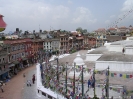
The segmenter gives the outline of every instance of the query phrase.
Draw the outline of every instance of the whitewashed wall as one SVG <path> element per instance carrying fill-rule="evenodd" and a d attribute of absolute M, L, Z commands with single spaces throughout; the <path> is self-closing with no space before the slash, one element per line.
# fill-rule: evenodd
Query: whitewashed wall
<path fill-rule="evenodd" d="M 49 41 L 45 42 L 44 43 L 44 50 L 48 50 L 52 49 L 51 42 Z M 47 46 L 48 46 L 48 47 L 47 48 Z"/>
<path fill-rule="evenodd" d="M 133 70 L 133 62 L 125 62 L 111 61 L 96 61 L 95 68 L 96 66 L 96 70 L 103 70 L 107 68 L 109 65 L 110 71 L 120 71 L 125 72 L 123 71 L 128 71 L 132 72 Z"/>
<path fill-rule="evenodd" d="M 86 54 L 86 60 L 84 61 L 95 61 L 103 55 L 101 54 Z"/>
<path fill-rule="evenodd" d="M 133 47 L 125 47 L 125 53 L 123 54 L 126 54 L 133 55 Z"/>
<path fill-rule="evenodd" d="M 111 45 L 110 44 L 109 51 L 122 52 L 123 48 L 123 46 L 121 45 Z"/>

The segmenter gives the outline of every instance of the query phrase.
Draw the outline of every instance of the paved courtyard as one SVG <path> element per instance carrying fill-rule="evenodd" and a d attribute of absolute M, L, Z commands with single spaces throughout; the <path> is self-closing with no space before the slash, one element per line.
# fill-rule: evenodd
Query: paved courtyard
<path fill-rule="evenodd" d="M 30 87 L 27 87 L 26 82 L 28 80 L 32 80 L 32 75 L 35 74 L 36 76 L 36 69 L 35 65 L 33 66 L 31 66 L 25 69 L 20 72 L 15 76 L 8 82 L 6 84 L 4 87 L 4 92 L 3 94 L 0 90 L 0 99 L 46 99 L 42 96 L 41 98 L 40 95 L 37 94 L 36 87 L 36 81 L 35 84 Z M 24 79 L 23 74 L 24 72 L 26 75 L 26 76 Z"/>

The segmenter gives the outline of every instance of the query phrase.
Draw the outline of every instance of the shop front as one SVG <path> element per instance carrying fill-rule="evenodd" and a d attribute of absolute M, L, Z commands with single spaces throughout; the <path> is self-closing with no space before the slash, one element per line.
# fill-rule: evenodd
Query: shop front
<path fill-rule="evenodd" d="M 28 66 L 28 60 L 25 56 L 25 58 L 22 58 L 23 68 L 24 66 L 24 68 Z"/>
<path fill-rule="evenodd" d="M 17 61 L 14 61 L 15 66 L 14 67 L 14 73 L 16 76 L 19 70 L 20 72 L 20 68 L 19 63 L 21 62 Z"/>
<path fill-rule="evenodd" d="M 6 79 L 9 79 L 9 73 L 10 69 L 6 69 L 6 70 L 0 72 L 0 80 L 2 81 L 6 81 Z"/>
<path fill-rule="evenodd" d="M 9 72 L 9 76 L 12 77 L 14 74 L 15 68 L 15 64 L 12 63 L 8 65 L 9 70 L 10 68 Z"/>

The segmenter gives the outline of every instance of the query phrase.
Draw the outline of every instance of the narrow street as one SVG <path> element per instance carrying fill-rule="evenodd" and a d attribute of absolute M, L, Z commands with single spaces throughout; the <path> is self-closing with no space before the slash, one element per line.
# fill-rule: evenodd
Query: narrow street
<path fill-rule="evenodd" d="M 29 66 L 31 67 L 25 68 L 25 69 L 21 71 L 8 82 L 6 84 L 4 87 L 4 92 L 3 94 L 0 89 L 0 93 L 0 99 L 40 99 L 42 98 L 37 95 L 36 86 L 36 81 L 34 85 L 33 86 L 33 83 L 31 87 L 27 87 L 26 83 L 28 79 L 29 80 L 32 80 L 32 75 L 35 74 L 36 76 L 36 69 L 35 65 L 33 66 Z M 24 72 L 26 75 L 26 76 L 24 79 L 23 74 Z"/>

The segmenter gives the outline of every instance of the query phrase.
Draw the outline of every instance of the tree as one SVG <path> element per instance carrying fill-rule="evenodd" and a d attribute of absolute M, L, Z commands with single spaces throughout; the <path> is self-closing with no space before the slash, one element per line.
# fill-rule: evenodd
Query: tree
<path fill-rule="evenodd" d="M 79 27 L 75 30 L 78 32 L 82 32 L 83 31 L 81 27 Z"/>
<path fill-rule="evenodd" d="M 131 31 L 130 34 L 130 36 L 133 36 L 133 31 Z"/>
<path fill-rule="evenodd" d="M 85 29 L 81 31 L 84 33 L 87 33 L 87 29 Z"/>
<path fill-rule="evenodd" d="M 83 33 L 87 33 L 87 29 L 83 29 L 80 27 L 79 27 L 75 30 L 78 32 Z"/>
<path fill-rule="evenodd" d="M 19 32 L 21 35 L 22 31 L 22 30 L 20 30 Z"/>

